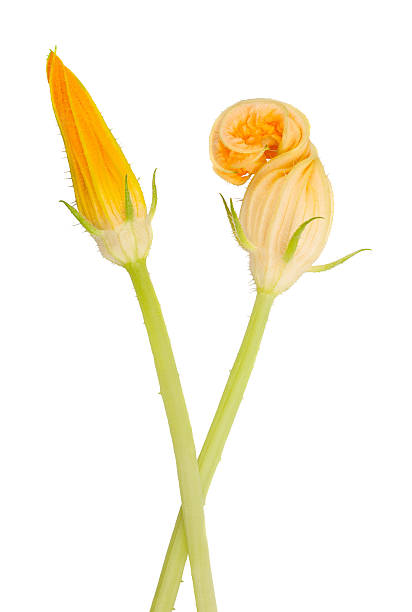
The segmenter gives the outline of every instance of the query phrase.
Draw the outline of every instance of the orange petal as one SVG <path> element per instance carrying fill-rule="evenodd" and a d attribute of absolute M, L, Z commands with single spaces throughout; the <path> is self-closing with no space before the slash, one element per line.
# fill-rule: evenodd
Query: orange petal
<path fill-rule="evenodd" d="M 292 165 L 310 153 L 309 138 L 309 123 L 303 114 L 291 106 L 271 99 L 256 99 L 242 101 L 226 109 L 217 119 L 212 129 L 210 137 L 210 156 L 214 167 L 218 174 L 234 184 L 239 184 L 239 177 L 243 177 L 242 183 L 262 168 L 268 161 L 285 156 L 281 164 Z"/>
<path fill-rule="evenodd" d="M 116 227 L 125 220 L 125 180 L 126 174 L 132 202 L 138 217 L 146 215 L 146 207 L 140 186 L 124 155 L 88 92 L 73 73 L 67 69 L 55 53 L 50 52 L 47 63 L 47 77 L 49 82 L 53 107 L 66 149 L 79 212 L 98 228 L 107 229 Z"/>

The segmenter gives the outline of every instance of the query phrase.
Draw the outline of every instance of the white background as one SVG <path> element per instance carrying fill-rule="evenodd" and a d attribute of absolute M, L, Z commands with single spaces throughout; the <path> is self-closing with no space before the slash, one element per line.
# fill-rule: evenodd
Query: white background
<path fill-rule="evenodd" d="M 411 325 L 411 164 L 410 25 L 406 1 L 289 2 L 232 0 L 217 2 L 19 2 L 2 10 L 1 166 L 1 298 L 2 404 L 0 415 L 0 609 L 5 612 L 148 612 L 179 501 L 173 454 L 145 330 L 127 273 L 101 258 L 95 245 L 57 200 L 73 200 L 62 143 L 52 111 L 45 71 L 47 50 L 57 44 L 61 58 L 87 86 L 149 195 L 152 169 L 158 167 L 159 202 L 149 267 L 164 310 L 189 408 L 197 447 L 201 446 L 243 334 L 254 299 L 246 257 L 233 241 L 217 192 L 241 199 L 243 191 L 214 176 L 208 157 L 208 134 L 215 117 L 227 106 L 243 98 L 272 97 L 298 106 L 310 119 L 313 138 L 334 188 L 337 209 L 332 232 L 319 264 L 364 246 L 374 248 L 331 272 L 306 276 L 275 302 L 257 364 L 205 507 L 219 611 L 411 612 L 412 606 L 412 499 L 411 495 L 412 431 L 410 379 Z M 182 612 L 195 611 L 188 571 L 176 607 Z"/>

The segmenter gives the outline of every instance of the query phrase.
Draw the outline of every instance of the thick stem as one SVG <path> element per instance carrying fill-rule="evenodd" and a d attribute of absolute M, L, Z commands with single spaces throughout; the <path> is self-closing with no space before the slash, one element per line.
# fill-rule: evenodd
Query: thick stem
<path fill-rule="evenodd" d="M 203 507 L 203 496 L 193 436 L 179 377 L 162 313 L 144 261 L 140 261 L 126 267 L 131 277 L 141 309 L 150 342 L 170 430 L 176 461 L 182 504 L 182 536 L 188 551 L 198 612 L 213 612 L 217 611 L 211 572 Z"/>
<path fill-rule="evenodd" d="M 198 460 L 203 494 L 205 499 L 214 474 L 221 457 L 222 452 L 240 404 L 255 361 L 274 297 L 268 294 L 258 292 L 246 332 L 214 418 Z M 183 572 L 187 556 L 187 550 L 182 512 L 182 508 L 178 515 L 175 526 L 167 552 L 150 612 L 169 612 L 173 609 Z"/>

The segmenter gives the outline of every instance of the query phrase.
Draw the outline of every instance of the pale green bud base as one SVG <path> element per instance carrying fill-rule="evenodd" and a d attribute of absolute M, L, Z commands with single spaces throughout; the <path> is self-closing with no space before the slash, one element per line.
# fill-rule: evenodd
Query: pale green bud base
<path fill-rule="evenodd" d="M 135 217 L 126 221 L 114 229 L 108 230 L 101 230 L 98 234 L 93 236 L 97 243 L 100 251 L 103 257 L 116 264 L 124 266 L 146 258 L 151 246 L 152 238 L 152 230 L 149 215 L 142 217 Z"/>
<path fill-rule="evenodd" d="M 133 206 L 128 186 L 127 174 L 125 178 L 125 221 L 113 229 L 101 229 L 96 227 L 74 207 L 64 201 L 60 200 L 86 230 L 96 241 L 102 255 L 111 262 L 124 267 L 135 262 L 145 260 L 149 252 L 153 237 L 152 233 L 151 222 L 155 213 L 157 204 L 156 171 L 155 169 L 152 180 L 152 202 L 149 214 L 138 216 Z"/>

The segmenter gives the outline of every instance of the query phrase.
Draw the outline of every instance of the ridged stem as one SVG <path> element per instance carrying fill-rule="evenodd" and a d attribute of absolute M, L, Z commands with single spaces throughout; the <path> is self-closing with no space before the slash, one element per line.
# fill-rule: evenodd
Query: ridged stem
<path fill-rule="evenodd" d="M 213 612 L 217 611 L 210 565 L 203 506 L 203 496 L 193 436 L 179 377 L 166 327 L 159 304 L 144 261 L 140 261 L 126 267 L 133 283 L 143 316 L 153 355 L 174 449 L 182 503 L 181 536 L 187 545 L 197 608 L 198 612 Z"/>

